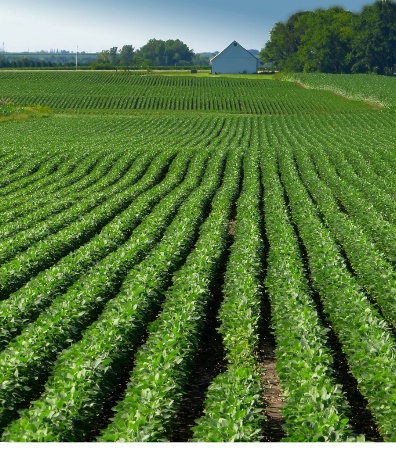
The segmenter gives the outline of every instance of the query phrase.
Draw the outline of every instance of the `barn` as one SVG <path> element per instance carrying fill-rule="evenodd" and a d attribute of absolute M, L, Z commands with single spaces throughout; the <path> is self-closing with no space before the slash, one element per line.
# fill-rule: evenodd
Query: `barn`
<path fill-rule="evenodd" d="M 252 54 L 237 42 L 233 40 L 233 42 L 209 61 L 212 67 L 212 74 L 221 74 L 257 73 L 258 59 Z"/>

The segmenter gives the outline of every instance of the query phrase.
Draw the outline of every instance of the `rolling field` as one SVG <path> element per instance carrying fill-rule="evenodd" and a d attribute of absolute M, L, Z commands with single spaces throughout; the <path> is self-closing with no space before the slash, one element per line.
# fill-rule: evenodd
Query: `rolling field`
<path fill-rule="evenodd" d="M 0 124 L 0 430 L 2 442 L 163 442 L 396 441 L 396 153 L 396 79 L 304 75 L 291 81 L 124 73 L 0 72 L 0 115 L 11 119 Z M 33 103 L 47 112 L 21 119 L 20 112 Z"/>
<path fill-rule="evenodd" d="M 278 114 L 283 115 L 311 113 L 315 110 L 318 113 L 344 113 L 353 110 L 367 110 L 366 106 L 360 102 L 341 103 L 332 95 L 325 92 L 321 95 L 320 105 L 317 104 L 317 95 L 309 90 L 303 91 L 291 83 L 277 82 L 272 80 L 247 78 L 170 76 L 147 73 L 121 72 L 76 72 L 1 72 L 1 98 L 10 99 L 19 105 L 38 104 L 49 107 L 57 111 L 87 113 L 127 113 L 147 111 L 215 112 L 245 114 Z"/>

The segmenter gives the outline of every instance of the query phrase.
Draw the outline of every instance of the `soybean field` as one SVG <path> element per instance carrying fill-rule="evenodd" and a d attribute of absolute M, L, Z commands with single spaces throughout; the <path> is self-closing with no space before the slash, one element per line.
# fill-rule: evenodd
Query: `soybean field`
<path fill-rule="evenodd" d="M 364 76 L 352 78 L 311 74 L 274 79 L 129 72 L 0 72 L 0 214 L 0 433 L 2 442 L 396 442 L 396 151 L 395 78 Z"/>

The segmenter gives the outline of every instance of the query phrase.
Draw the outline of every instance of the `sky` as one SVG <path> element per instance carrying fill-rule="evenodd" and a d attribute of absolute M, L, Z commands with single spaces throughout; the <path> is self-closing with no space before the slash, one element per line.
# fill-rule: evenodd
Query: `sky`
<path fill-rule="evenodd" d="M 328 7 L 336 5 L 358 13 L 364 5 L 373 3 L 373 0 L 66 0 L 0 0 L 0 48 L 8 52 L 65 50 L 72 51 L 99 52 L 103 50 L 130 44 L 136 49 L 146 44 L 149 39 L 179 39 L 196 53 L 220 51 L 236 39 L 244 48 L 261 50 L 269 38 L 269 32 L 276 22 L 285 21 L 294 12 Z"/>

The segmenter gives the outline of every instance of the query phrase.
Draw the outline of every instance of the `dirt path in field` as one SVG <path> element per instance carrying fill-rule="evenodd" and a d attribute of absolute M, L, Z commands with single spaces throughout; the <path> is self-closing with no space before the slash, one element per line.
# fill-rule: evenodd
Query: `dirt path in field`
<path fill-rule="evenodd" d="M 278 442 L 284 437 L 284 433 L 282 427 L 284 420 L 281 410 L 284 405 L 280 379 L 276 371 L 275 340 L 271 329 L 270 316 L 270 306 L 268 298 L 265 298 L 263 303 L 262 310 L 263 323 L 261 329 L 259 345 L 259 363 L 263 370 L 264 374 L 262 379 L 263 389 L 263 398 L 265 406 L 265 414 L 267 418 L 267 429 L 265 435 L 266 442 Z"/>

